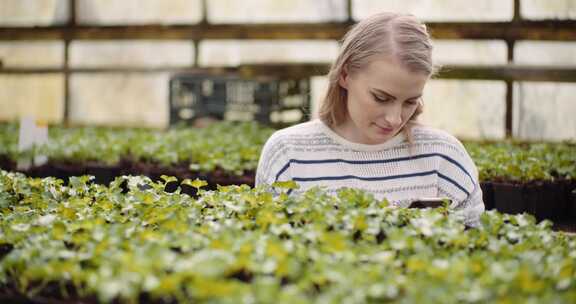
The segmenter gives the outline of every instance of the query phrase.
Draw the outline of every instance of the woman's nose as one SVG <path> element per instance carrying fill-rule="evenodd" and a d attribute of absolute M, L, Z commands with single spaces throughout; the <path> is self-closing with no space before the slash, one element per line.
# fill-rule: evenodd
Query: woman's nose
<path fill-rule="evenodd" d="M 401 124 L 402 120 L 401 115 L 402 111 L 401 110 L 401 106 L 393 106 L 389 108 L 388 108 L 385 114 L 385 119 L 387 124 L 392 127 L 396 128 Z"/>

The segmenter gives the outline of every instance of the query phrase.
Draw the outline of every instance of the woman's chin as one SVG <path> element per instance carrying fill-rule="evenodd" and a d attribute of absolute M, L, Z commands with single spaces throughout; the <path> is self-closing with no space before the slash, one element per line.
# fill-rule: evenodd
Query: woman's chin
<path fill-rule="evenodd" d="M 370 133 L 370 141 L 371 141 L 376 144 L 377 143 L 383 143 L 388 140 L 392 138 L 395 134 L 393 130 L 389 131 L 388 130 L 384 130 L 378 127 L 376 127 L 374 131 Z"/>
<path fill-rule="evenodd" d="M 378 144 L 382 144 L 392 138 L 392 136 L 379 134 L 377 133 L 378 134 L 373 134 L 373 135 L 369 137 L 369 144 L 375 145 Z"/>

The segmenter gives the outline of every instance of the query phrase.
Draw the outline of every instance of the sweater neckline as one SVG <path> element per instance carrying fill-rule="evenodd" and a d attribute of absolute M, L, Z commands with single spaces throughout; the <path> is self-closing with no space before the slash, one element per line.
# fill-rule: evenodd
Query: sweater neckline
<path fill-rule="evenodd" d="M 390 139 L 383 143 L 379 144 L 365 144 L 353 142 L 339 135 L 322 121 L 318 118 L 316 122 L 320 125 L 321 130 L 329 137 L 338 143 L 344 146 L 354 150 L 368 152 L 380 151 L 388 148 L 396 146 L 405 140 L 404 132 L 400 132 L 396 135 Z"/>

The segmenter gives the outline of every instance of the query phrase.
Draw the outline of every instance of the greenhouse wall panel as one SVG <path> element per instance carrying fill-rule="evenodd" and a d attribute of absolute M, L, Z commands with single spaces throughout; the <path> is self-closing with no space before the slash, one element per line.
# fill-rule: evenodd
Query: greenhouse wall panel
<path fill-rule="evenodd" d="M 576 43 L 566 42 L 562 42 L 542 41 L 538 42 L 532 41 L 521 41 L 516 44 L 514 49 L 515 55 L 515 62 L 521 64 L 555 65 L 556 66 L 566 66 L 567 63 L 576 64 Z"/>
<path fill-rule="evenodd" d="M 77 0 L 78 18 L 78 23 L 99 24 L 103 25 L 112 24 L 145 24 L 150 23 L 173 24 L 181 24 L 196 23 L 201 20 L 202 12 L 201 0 L 124 0 L 120 1 L 116 0 Z"/>
<path fill-rule="evenodd" d="M 194 51 L 193 43 L 188 41 L 143 41 L 139 40 L 129 41 L 121 40 L 123 41 L 79 41 L 71 43 L 71 66 L 74 67 L 174 67 L 185 67 L 193 65 Z"/>
<path fill-rule="evenodd" d="M 572 139 L 576 138 L 576 104 L 574 96 L 576 96 L 576 84 L 569 83 L 523 82 L 514 85 L 514 115 L 515 117 L 514 136 L 521 139 L 534 140 L 551 140 L 556 141 Z"/>
<path fill-rule="evenodd" d="M 328 63 L 336 58 L 338 50 L 338 43 L 334 41 L 255 41 L 223 40 L 225 41 L 205 41 L 200 44 L 199 51 L 200 52 L 199 61 L 199 66 L 234 66 L 245 63 L 296 62 L 311 62 L 315 63 L 320 62 Z"/>
<path fill-rule="evenodd" d="M 273 1 L 265 0 L 245 0 L 241 1 L 233 0 L 212 0 L 208 1 L 208 21 L 212 23 L 261 23 L 268 22 L 272 23 L 291 22 L 320 22 L 341 21 L 346 20 L 347 16 L 346 1 L 338 0 L 317 0 L 313 1 L 305 0 L 277 0 Z"/>
<path fill-rule="evenodd" d="M 0 44 L 0 58 L 5 68 L 58 68 L 63 66 L 64 56 L 64 43 L 60 41 L 2 41 Z"/>
<path fill-rule="evenodd" d="M 504 138 L 505 95 L 506 91 L 505 83 L 497 81 L 468 81 L 446 80 L 432 80 L 427 86 L 424 93 L 424 112 L 421 116 L 421 121 L 425 124 L 445 130 L 461 138 L 499 139 Z"/>
<path fill-rule="evenodd" d="M 65 23 L 67 20 L 69 15 L 68 0 L 0 0 L 0 26 L 40 26 L 57 25 Z"/>
<path fill-rule="evenodd" d="M 359 20 L 379 11 L 389 11 L 411 13 L 426 21 L 507 21 L 512 19 L 513 13 L 513 0 L 493 0 L 473 1 L 451 0 L 389 0 L 385 1 L 379 0 L 353 0 L 353 16 L 355 20 Z"/>
<path fill-rule="evenodd" d="M 9 75 L 0 75 L 0 116 L 1 121 L 16 120 L 22 117 L 29 116 L 42 121 L 56 123 L 62 122 L 63 116 L 64 94 L 64 78 L 62 74 L 54 73 L 48 74 Z"/>
<path fill-rule="evenodd" d="M 572 0 L 521 0 L 521 13 L 524 18 L 535 19 L 572 19 L 576 18 L 576 1 Z"/>
<path fill-rule="evenodd" d="M 168 122 L 168 86 L 169 74 L 165 73 L 146 74 L 130 73 L 99 73 L 97 74 L 76 74 L 71 77 L 71 94 L 70 119 L 73 123 L 124 126 L 149 127 L 165 127 Z"/>
<path fill-rule="evenodd" d="M 433 57 L 434 61 L 441 64 L 505 64 L 507 61 L 507 48 L 505 42 L 501 41 L 485 41 L 463 40 L 435 40 Z"/>

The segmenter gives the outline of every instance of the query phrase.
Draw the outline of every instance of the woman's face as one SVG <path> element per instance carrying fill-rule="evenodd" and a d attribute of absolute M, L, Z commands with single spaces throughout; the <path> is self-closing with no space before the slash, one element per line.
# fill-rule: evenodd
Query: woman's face
<path fill-rule="evenodd" d="M 378 144 L 383 143 L 400 132 L 406 123 L 416 110 L 421 100 L 422 93 L 429 76 L 424 73 L 412 72 L 403 67 L 397 61 L 384 57 L 377 57 L 369 63 L 367 67 L 352 74 L 343 74 L 338 83 L 347 90 L 347 107 L 348 117 L 344 123 L 336 127 L 336 131 L 350 141 L 365 144 Z"/>

